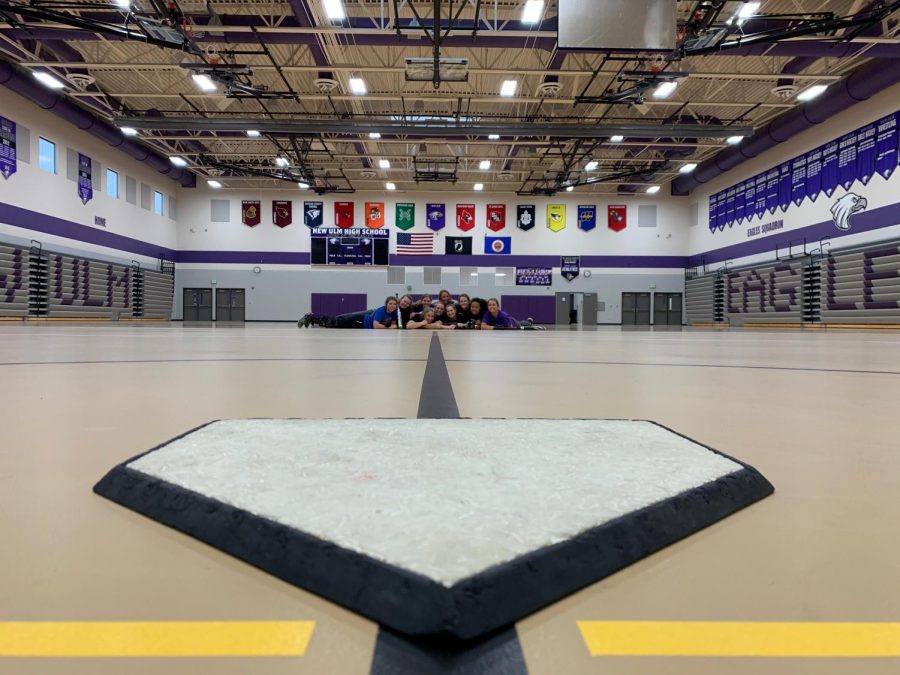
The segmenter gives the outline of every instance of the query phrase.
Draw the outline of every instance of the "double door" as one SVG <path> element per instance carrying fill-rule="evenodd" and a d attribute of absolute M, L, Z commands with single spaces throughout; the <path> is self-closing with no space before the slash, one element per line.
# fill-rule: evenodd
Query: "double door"
<path fill-rule="evenodd" d="M 635 325 L 639 326 L 649 326 L 651 318 L 651 294 L 642 292 L 627 292 L 622 294 L 622 326 L 629 326 Z"/>
<path fill-rule="evenodd" d="M 216 322 L 244 322 L 245 318 L 245 289 L 240 289 L 216 288 Z"/>
<path fill-rule="evenodd" d="M 183 320 L 187 322 L 211 322 L 213 318 L 212 288 L 183 288 Z"/>
<path fill-rule="evenodd" d="M 597 322 L 598 302 L 596 293 L 585 293 L 579 292 L 571 293 L 557 292 L 556 296 L 555 313 L 555 321 L 556 325 L 578 324 L 589 326 L 596 326 Z"/>
<path fill-rule="evenodd" d="M 682 326 L 682 300 L 683 298 L 681 293 L 654 293 L 654 326 L 661 326 L 666 325 L 673 326 Z"/>

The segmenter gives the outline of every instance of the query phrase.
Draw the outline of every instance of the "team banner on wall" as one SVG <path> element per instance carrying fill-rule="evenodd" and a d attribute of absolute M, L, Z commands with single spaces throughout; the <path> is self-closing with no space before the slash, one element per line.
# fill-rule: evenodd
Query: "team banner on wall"
<path fill-rule="evenodd" d="M 841 188 L 849 192 L 856 182 L 866 186 L 876 174 L 887 180 L 896 170 L 900 161 L 900 112 L 896 112 L 844 135 L 742 182 L 709 196 L 709 227 L 712 233 L 781 211 L 785 212 L 792 206 L 800 206 L 807 199 L 814 202 L 823 194 L 830 199 Z"/>
<path fill-rule="evenodd" d="M 92 159 L 80 153 L 78 155 L 78 194 L 83 204 L 85 204 L 92 199 L 93 195 L 92 176 Z"/>
<path fill-rule="evenodd" d="M 472 237 L 445 237 L 445 255 L 472 255 Z"/>
<path fill-rule="evenodd" d="M 414 225 L 415 205 L 412 203 L 397 203 L 395 209 L 395 226 L 401 230 L 410 230 Z"/>
<path fill-rule="evenodd" d="M 16 172 L 17 168 L 16 133 L 16 123 L 4 117 L 0 116 L 0 172 L 6 180 L 11 175 Z"/>
<path fill-rule="evenodd" d="M 578 205 L 578 228 L 584 231 L 588 231 L 593 230 L 596 226 L 596 205 Z"/>
<path fill-rule="evenodd" d="M 579 276 L 580 272 L 580 256 L 565 256 L 561 258 L 561 265 L 560 263 L 561 274 L 569 283 Z"/>
<path fill-rule="evenodd" d="M 304 223 L 307 227 L 314 228 L 321 228 L 323 225 L 323 218 L 324 206 L 322 201 L 304 201 Z"/>
<path fill-rule="evenodd" d="M 273 201 L 272 204 L 272 214 L 273 224 L 282 228 L 292 224 L 292 201 L 288 200 Z"/>
<path fill-rule="evenodd" d="M 494 231 L 498 231 L 506 227 L 506 208 L 505 204 L 487 204 L 486 208 L 487 224 L 487 229 Z"/>
<path fill-rule="evenodd" d="M 352 228 L 354 221 L 354 202 L 335 202 L 334 209 L 335 213 L 334 214 L 335 226 L 342 229 Z"/>
<path fill-rule="evenodd" d="M 467 231 L 471 230 L 475 225 L 475 204 L 456 204 L 456 218 L 457 226 L 460 230 Z"/>
<path fill-rule="evenodd" d="M 548 204 L 547 209 L 547 227 L 557 233 L 566 227 L 566 208 L 564 204 Z"/>
<path fill-rule="evenodd" d="M 365 202 L 365 212 L 366 216 L 365 223 L 366 227 L 373 229 L 379 229 L 385 226 L 385 222 L 384 203 L 378 202 Z"/>
<path fill-rule="evenodd" d="M 898 154 L 898 120 L 900 120 L 900 113 L 881 119 L 877 125 L 876 148 L 876 172 L 886 179 L 896 170 L 899 161 Z"/>
<path fill-rule="evenodd" d="M 534 205 L 517 205 L 517 227 L 523 231 L 527 231 L 531 229 L 535 226 L 535 221 L 536 209 Z"/>
<path fill-rule="evenodd" d="M 247 226 L 254 227 L 260 224 L 261 220 L 261 202 L 258 200 L 242 200 L 241 213 L 242 223 Z"/>
<path fill-rule="evenodd" d="M 485 237 L 484 250 L 485 254 L 507 254 L 511 253 L 511 237 Z"/>
<path fill-rule="evenodd" d="M 532 267 L 524 268 L 516 267 L 516 286 L 551 286 L 552 282 L 552 268 L 546 267 Z"/>
<path fill-rule="evenodd" d="M 442 203 L 430 203 L 426 205 L 426 226 L 434 231 L 438 231 L 444 228 L 446 224 L 446 205 Z"/>
<path fill-rule="evenodd" d="M 616 232 L 624 230 L 627 226 L 627 205 L 608 205 L 608 228 Z"/>

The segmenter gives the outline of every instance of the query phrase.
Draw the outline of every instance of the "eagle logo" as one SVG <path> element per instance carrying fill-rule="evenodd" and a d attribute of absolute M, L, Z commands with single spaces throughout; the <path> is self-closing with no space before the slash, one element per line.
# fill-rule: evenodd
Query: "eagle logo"
<path fill-rule="evenodd" d="M 832 206 L 830 210 L 835 224 L 838 229 L 845 230 L 851 229 L 850 217 L 854 214 L 860 212 L 866 209 L 868 204 L 865 198 L 854 193 L 847 193 L 836 201 Z"/>

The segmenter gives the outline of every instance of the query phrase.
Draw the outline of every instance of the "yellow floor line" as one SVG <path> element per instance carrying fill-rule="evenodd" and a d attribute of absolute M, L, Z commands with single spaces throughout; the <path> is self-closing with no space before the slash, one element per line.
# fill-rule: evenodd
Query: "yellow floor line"
<path fill-rule="evenodd" d="M 708 622 L 577 621 L 578 627 L 592 656 L 704 656 L 741 657 L 900 657 L 900 623 Z"/>
<path fill-rule="evenodd" d="M 315 625 L 315 621 L 249 621 L 245 622 L 0 622 L 0 657 L 224 657 L 247 656 L 304 656 Z"/>

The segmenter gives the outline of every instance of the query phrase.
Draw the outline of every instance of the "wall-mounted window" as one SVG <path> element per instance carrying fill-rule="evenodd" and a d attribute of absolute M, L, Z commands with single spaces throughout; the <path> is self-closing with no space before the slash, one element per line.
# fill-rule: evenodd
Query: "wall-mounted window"
<path fill-rule="evenodd" d="M 163 194 L 158 191 L 154 191 L 153 208 L 153 212 L 158 215 L 163 215 L 164 209 L 164 203 Z"/>
<path fill-rule="evenodd" d="M 111 198 L 118 199 L 119 197 L 119 176 L 117 172 L 111 169 L 107 169 L 106 173 L 107 193 Z"/>
<path fill-rule="evenodd" d="M 39 136 L 39 165 L 40 169 L 54 174 L 56 173 L 56 143 Z"/>
<path fill-rule="evenodd" d="M 460 276 L 460 286 L 471 286 L 473 287 L 478 286 L 479 273 L 477 267 L 461 267 L 459 272 Z"/>
<path fill-rule="evenodd" d="M 495 286 L 500 287 L 515 286 L 515 268 L 495 268 Z"/>

